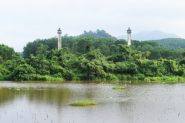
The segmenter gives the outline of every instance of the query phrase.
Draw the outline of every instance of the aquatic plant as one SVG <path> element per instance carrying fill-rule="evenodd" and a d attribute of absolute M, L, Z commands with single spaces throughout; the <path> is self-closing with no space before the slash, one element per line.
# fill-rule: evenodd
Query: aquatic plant
<path fill-rule="evenodd" d="M 109 95 L 106 95 L 106 98 L 109 98 Z"/>
<path fill-rule="evenodd" d="M 19 87 L 15 87 L 14 90 L 20 90 L 20 88 Z"/>
<path fill-rule="evenodd" d="M 81 100 L 79 101 L 75 101 L 69 104 L 69 105 L 76 106 L 82 106 L 95 105 L 99 103 L 97 103 L 93 100 Z"/>
<path fill-rule="evenodd" d="M 126 87 L 122 86 L 120 87 L 112 87 L 112 89 L 117 89 L 115 90 L 120 89 L 124 89 Z"/>

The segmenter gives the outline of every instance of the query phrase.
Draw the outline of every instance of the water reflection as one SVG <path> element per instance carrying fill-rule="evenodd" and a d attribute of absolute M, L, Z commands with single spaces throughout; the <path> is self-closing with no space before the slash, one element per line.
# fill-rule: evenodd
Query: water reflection
<path fill-rule="evenodd" d="M 18 98 L 21 100 L 23 98 L 27 98 L 27 99 L 31 104 L 31 102 L 38 103 L 45 103 L 51 105 L 53 104 L 58 105 L 66 104 L 68 99 L 70 98 L 71 91 L 69 90 L 71 89 L 63 88 L 54 88 L 48 87 L 44 88 L 42 87 L 35 89 L 34 88 L 30 89 L 24 88 L 20 88 L 20 90 L 17 90 L 13 88 L 2 88 L 1 86 L 0 91 L 0 105 L 4 104 L 4 103 L 13 101 Z"/>
<path fill-rule="evenodd" d="M 162 123 L 184 122 L 185 108 L 184 109 L 185 99 L 185 83 L 169 82 L 172 84 L 167 84 L 163 82 L 158 83 L 154 82 L 130 81 L 117 81 L 107 82 L 95 81 L 91 82 L 91 81 L 82 82 L 51 83 L 35 82 L 0 82 L 0 122 L 29 123 L 37 122 L 40 123 L 56 123 L 60 122 L 69 123 L 91 123 L 98 122 L 113 123 L 111 122 L 120 123 L 141 123 L 145 122 L 146 123 L 150 122 L 153 123 L 161 121 Z M 101 104 L 95 106 L 79 107 L 74 107 L 67 104 L 71 102 L 83 99 L 92 99 Z M 126 83 L 126 88 L 123 90 L 112 90 L 112 87 L 119 86 L 125 86 Z M 111 98 L 106 98 L 107 94 Z M 19 89 L 15 88 L 19 87 Z"/>

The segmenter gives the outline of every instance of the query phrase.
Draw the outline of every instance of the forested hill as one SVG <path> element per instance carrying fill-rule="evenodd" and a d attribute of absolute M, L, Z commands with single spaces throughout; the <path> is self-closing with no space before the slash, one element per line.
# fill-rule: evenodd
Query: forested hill
<path fill-rule="evenodd" d="M 155 42 L 156 42 L 160 45 L 161 45 L 165 48 L 169 47 L 170 48 L 174 48 L 175 49 L 179 47 L 185 49 L 185 39 L 177 38 L 165 38 L 167 39 L 153 40 L 149 40 Z"/>
<path fill-rule="evenodd" d="M 124 39 L 115 40 L 112 38 L 104 38 L 84 37 L 64 37 L 66 36 L 62 37 L 62 47 L 66 47 L 69 48 L 71 54 L 83 54 L 89 51 L 90 50 L 100 49 L 101 54 L 105 55 L 103 56 L 108 56 L 113 55 L 119 52 L 119 49 L 118 44 L 127 45 L 127 41 L 123 40 Z M 181 53 L 185 50 L 181 48 L 174 49 L 168 48 L 164 48 L 157 43 L 158 42 L 148 41 L 141 41 L 132 40 L 132 45 L 129 47 L 133 50 L 142 51 L 140 52 L 145 52 L 149 51 L 150 53 L 149 52 L 150 55 L 146 58 L 151 59 L 159 59 L 160 57 L 168 59 L 175 59 L 180 58 L 182 57 Z M 44 40 L 38 39 L 33 42 L 29 42 L 24 48 L 23 55 L 24 58 L 29 58 L 30 56 L 30 54 L 33 54 L 35 56 L 41 54 L 47 55 L 47 51 L 49 51 L 57 49 L 57 45 L 58 39 L 56 38 L 51 38 L 49 39 L 42 39 Z"/>
<path fill-rule="evenodd" d="M 89 37 L 92 36 L 90 37 L 101 38 L 112 38 L 116 40 L 117 38 L 111 35 L 104 30 L 101 30 L 97 29 L 97 30 L 93 32 L 90 30 L 89 32 L 85 31 L 83 31 L 85 32 L 77 37 Z"/>
<path fill-rule="evenodd" d="M 57 38 L 43 39 L 44 40 L 38 39 L 33 42 L 29 42 L 24 49 L 23 56 L 24 58 L 21 57 L 19 53 L 15 53 L 13 49 L 9 47 L 4 45 L 0 45 L 0 80 L 50 80 L 63 78 L 67 80 L 84 80 L 103 79 L 107 80 L 120 79 L 131 79 L 131 77 L 142 77 L 143 80 L 145 77 L 166 76 L 172 76 L 176 75 L 181 76 L 185 76 L 185 53 L 184 49 L 180 48 L 174 49 L 160 47 L 157 42 L 149 41 L 142 41 L 132 40 L 132 45 L 128 47 L 126 41 L 122 39 L 118 40 L 115 40 L 111 38 L 78 37 L 62 37 L 62 47 L 59 51 L 57 48 Z"/>
<path fill-rule="evenodd" d="M 166 39 L 152 40 L 148 40 L 146 41 L 151 41 L 156 42 L 160 45 L 161 45 L 165 48 L 170 48 L 174 49 L 172 48 L 177 49 L 179 47 L 185 49 L 185 39 L 177 38 L 164 38 Z M 88 31 L 90 32 L 84 31 L 84 33 L 76 37 L 87 37 L 102 38 L 114 38 L 112 39 L 117 40 L 117 38 L 111 35 L 104 30 L 101 30 L 97 29 L 97 30 L 93 32 L 94 31 Z"/>

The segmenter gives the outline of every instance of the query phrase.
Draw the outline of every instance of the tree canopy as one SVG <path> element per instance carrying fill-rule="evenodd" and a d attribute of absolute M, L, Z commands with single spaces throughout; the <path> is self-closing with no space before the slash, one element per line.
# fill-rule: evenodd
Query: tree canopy
<path fill-rule="evenodd" d="M 85 37 L 62 37 L 62 46 L 65 47 L 69 48 L 70 52 L 70 53 L 74 54 L 81 53 L 81 54 L 89 52 L 90 50 L 99 49 L 100 49 L 100 52 L 105 56 L 107 56 L 112 55 L 117 53 L 119 48 L 118 44 L 126 45 L 127 43 L 128 42 L 122 39 L 116 40 L 115 40 L 112 38 L 103 38 Z M 156 42 L 148 41 L 143 41 L 141 42 L 136 40 L 132 40 L 131 49 L 143 52 L 149 51 L 150 53 L 151 54 L 146 57 L 149 59 L 159 59 L 160 57 L 168 59 L 173 59 L 182 58 L 182 55 L 177 55 L 183 53 L 183 49 L 181 48 L 172 49 L 168 47 L 169 48 L 165 48 L 161 46 Z M 46 55 L 46 51 L 49 51 L 57 49 L 57 43 L 58 39 L 56 38 L 52 38 L 48 39 L 38 39 L 33 42 L 29 42 L 24 48 L 23 55 L 24 58 L 28 58 L 30 54 L 33 54 L 35 56 L 38 54 L 42 54 Z"/>

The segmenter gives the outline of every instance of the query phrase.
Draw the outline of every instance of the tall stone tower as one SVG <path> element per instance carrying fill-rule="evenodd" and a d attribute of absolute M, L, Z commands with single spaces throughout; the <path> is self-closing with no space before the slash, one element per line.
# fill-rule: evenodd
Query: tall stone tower
<path fill-rule="evenodd" d="M 131 44 L 131 33 L 130 26 L 127 31 L 127 45 L 130 46 Z"/>
<path fill-rule="evenodd" d="M 58 49 L 61 49 L 62 47 L 62 41 L 61 37 L 62 31 L 61 32 L 60 27 L 57 31 L 59 32 L 57 32 L 58 34 Z"/>

